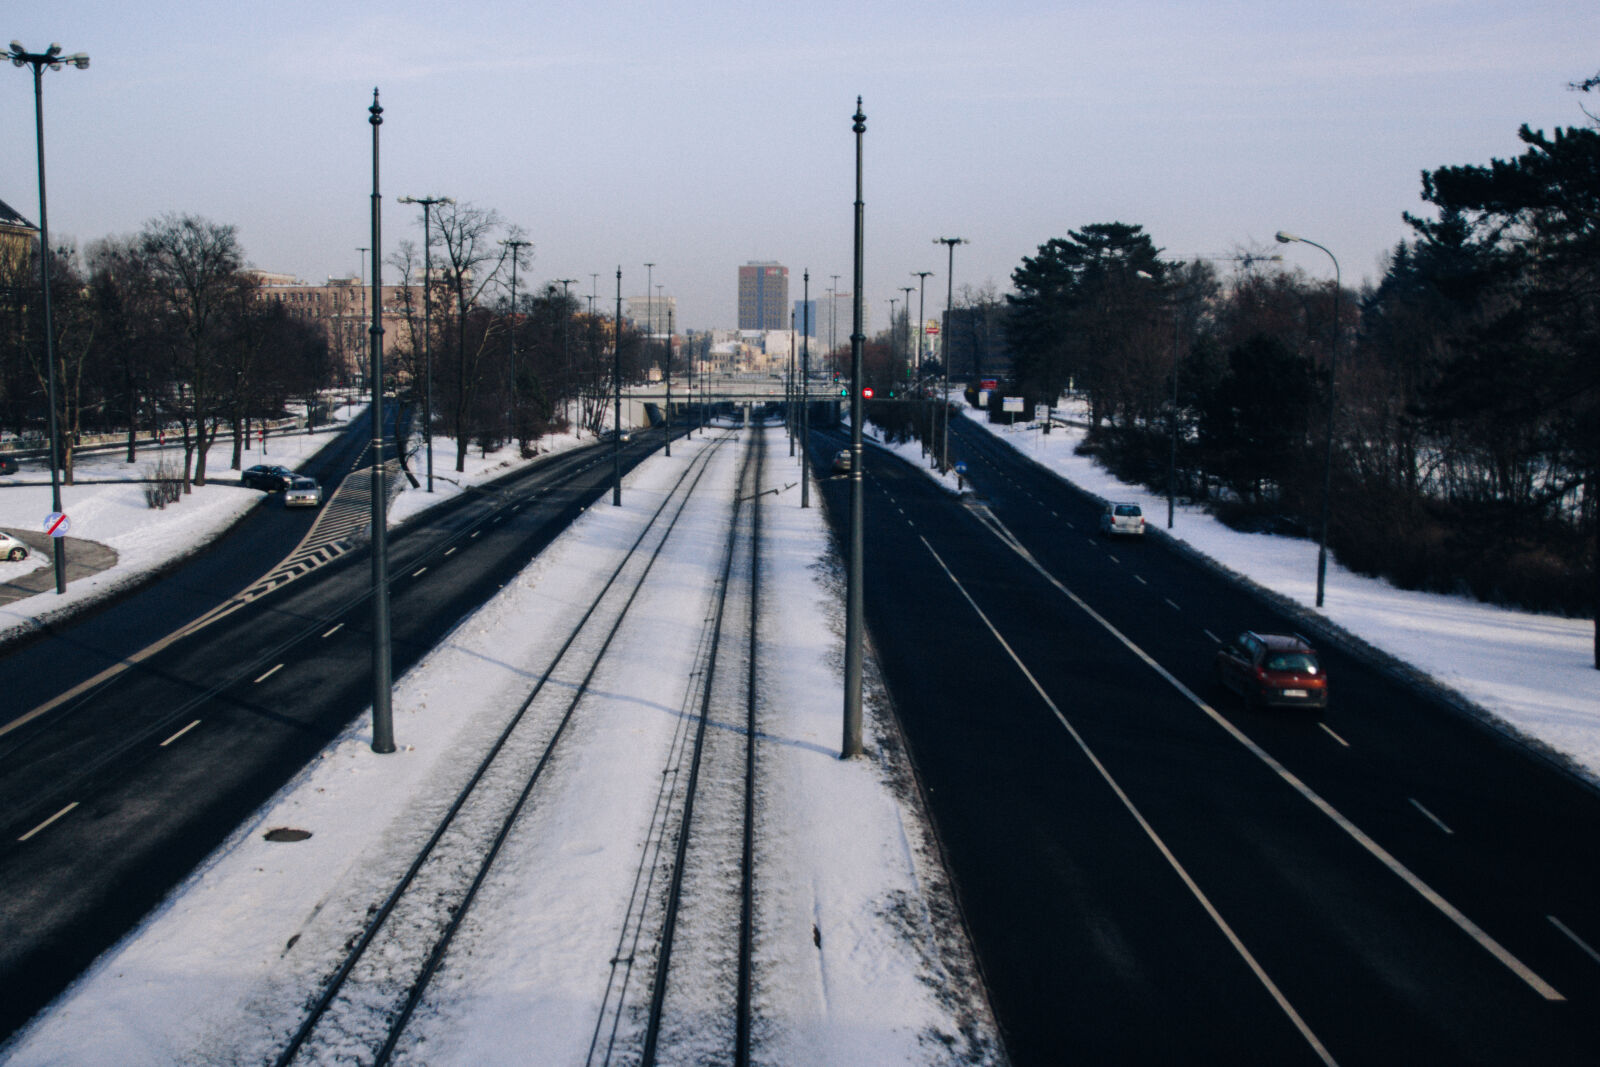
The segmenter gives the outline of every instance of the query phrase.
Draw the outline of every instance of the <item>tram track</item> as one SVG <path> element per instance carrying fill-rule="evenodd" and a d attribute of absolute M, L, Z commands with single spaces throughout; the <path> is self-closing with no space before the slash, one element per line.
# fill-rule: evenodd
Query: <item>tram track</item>
<path fill-rule="evenodd" d="M 412 1018 L 521 815 L 536 798 L 547 769 L 579 713 L 612 643 L 715 457 L 730 437 L 712 441 L 685 469 L 535 681 L 508 722 L 381 903 L 375 905 L 274 1059 L 277 1064 L 334 1060 L 381 1064 L 393 1058 Z"/>

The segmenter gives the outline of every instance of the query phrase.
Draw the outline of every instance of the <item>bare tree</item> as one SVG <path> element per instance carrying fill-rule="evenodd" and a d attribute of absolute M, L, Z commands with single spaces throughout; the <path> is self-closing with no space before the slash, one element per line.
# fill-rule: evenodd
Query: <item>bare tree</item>
<path fill-rule="evenodd" d="M 485 291 L 495 284 L 509 261 L 509 248 L 496 242 L 494 233 L 502 223 L 497 213 L 468 204 L 441 204 L 435 216 L 441 256 L 437 262 L 438 283 L 450 298 L 438 312 L 441 316 L 442 347 L 439 382 L 445 395 L 447 429 L 457 442 L 456 471 L 463 471 L 466 453 L 475 431 L 481 434 L 488 432 L 479 409 L 485 384 L 484 359 L 495 323 L 488 314 L 474 314 Z"/>
<path fill-rule="evenodd" d="M 168 322 L 178 381 L 177 407 L 184 434 L 184 491 L 190 492 L 192 460 L 194 484 L 205 485 L 207 449 L 217 430 L 226 393 L 219 372 L 219 351 L 227 342 L 227 322 L 230 299 L 235 299 L 244 258 L 233 226 L 214 223 L 196 216 L 169 214 L 148 222 L 139 235 L 138 246 L 146 276 Z"/>

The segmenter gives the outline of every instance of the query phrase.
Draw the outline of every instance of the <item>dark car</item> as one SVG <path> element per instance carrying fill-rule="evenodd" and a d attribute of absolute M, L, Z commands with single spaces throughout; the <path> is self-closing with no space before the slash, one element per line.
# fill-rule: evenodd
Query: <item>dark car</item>
<path fill-rule="evenodd" d="M 852 465 L 852 453 L 850 449 L 842 449 L 837 451 L 831 462 L 832 472 L 843 474 L 851 473 Z"/>
<path fill-rule="evenodd" d="M 1328 678 L 1310 641 L 1298 634 L 1275 634 L 1246 631 L 1218 651 L 1215 661 L 1216 678 L 1221 685 L 1240 694 L 1250 707 L 1285 706 L 1327 707 L 1329 694 Z"/>
<path fill-rule="evenodd" d="M 241 484 L 246 487 L 259 489 L 270 492 L 282 491 L 287 488 L 295 476 L 294 472 L 285 467 L 273 465 L 255 465 L 245 470 L 241 476 Z"/>
<path fill-rule="evenodd" d="M 15 457 L 8 455 L 0 455 L 0 475 L 12 475 L 17 473 L 19 469 L 19 463 Z"/>

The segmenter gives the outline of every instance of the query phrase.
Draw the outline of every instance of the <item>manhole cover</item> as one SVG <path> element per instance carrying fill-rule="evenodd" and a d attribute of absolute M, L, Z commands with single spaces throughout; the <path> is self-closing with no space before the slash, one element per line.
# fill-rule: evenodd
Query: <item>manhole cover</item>
<path fill-rule="evenodd" d="M 270 829 L 264 836 L 266 841 L 277 842 L 296 842 L 308 839 L 313 835 L 307 830 L 285 827 Z"/>

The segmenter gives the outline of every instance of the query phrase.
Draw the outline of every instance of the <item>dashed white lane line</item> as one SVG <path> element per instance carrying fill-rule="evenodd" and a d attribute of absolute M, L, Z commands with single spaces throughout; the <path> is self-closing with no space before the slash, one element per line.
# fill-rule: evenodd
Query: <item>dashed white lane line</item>
<path fill-rule="evenodd" d="M 197 719 L 191 722 L 160 743 L 160 747 L 167 747 L 192 730 L 202 722 Z"/>
<path fill-rule="evenodd" d="M 459 546 L 451 546 L 443 555 L 447 557 L 456 552 Z"/>
<path fill-rule="evenodd" d="M 1446 834 L 1453 835 L 1453 830 L 1415 798 L 1408 798 L 1410 804 L 1417 810 Z"/>
<path fill-rule="evenodd" d="M 1553 915 L 1547 915 L 1547 919 L 1562 933 L 1567 937 L 1584 952 L 1598 963 L 1600 963 L 1600 952 L 1598 952 Z"/>
<path fill-rule="evenodd" d="M 1142 585 L 1148 586 L 1148 582 L 1140 576 L 1136 574 L 1134 576 L 1136 581 L 1137 581 Z"/>
<path fill-rule="evenodd" d="M 1335 740 L 1340 745 L 1347 748 L 1351 747 L 1349 743 L 1325 723 L 1318 723 L 1319 727 Z"/>
<path fill-rule="evenodd" d="M 1165 603 L 1175 611 L 1182 611 L 1181 607 L 1175 602 L 1169 598 L 1163 598 Z"/>
<path fill-rule="evenodd" d="M 63 808 L 18 838 L 18 842 L 25 842 L 33 837 L 72 811 L 79 806 L 79 802 L 74 801 Z"/>
<path fill-rule="evenodd" d="M 411 577 L 415 578 L 421 576 L 429 567 L 423 566 L 412 573 Z"/>
<path fill-rule="evenodd" d="M 341 622 L 337 624 L 320 636 L 325 639 L 330 637 L 344 627 L 345 624 Z"/>
<path fill-rule="evenodd" d="M 259 684 L 269 678 L 274 674 L 281 670 L 284 664 L 280 663 L 275 666 L 254 680 L 254 684 Z"/>

